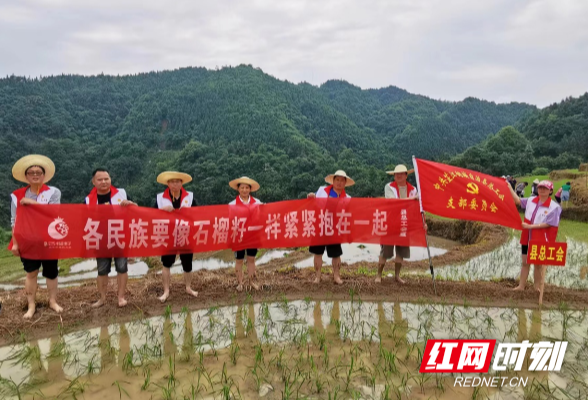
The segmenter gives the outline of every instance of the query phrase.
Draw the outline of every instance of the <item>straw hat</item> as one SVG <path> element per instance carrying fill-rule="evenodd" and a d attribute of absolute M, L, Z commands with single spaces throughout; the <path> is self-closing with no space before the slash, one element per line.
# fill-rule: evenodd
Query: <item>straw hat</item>
<path fill-rule="evenodd" d="M 405 173 L 410 174 L 414 172 L 414 169 L 412 169 L 408 170 L 406 166 L 401 164 L 398 164 L 393 171 L 386 171 L 387 174 L 392 175 L 393 175 L 397 173 Z"/>
<path fill-rule="evenodd" d="M 540 183 L 538 179 L 536 179 L 533 181 L 533 185 L 534 184 L 538 185 Z"/>
<path fill-rule="evenodd" d="M 239 184 L 246 184 L 250 186 L 251 188 L 251 192 L 255 192 L 255 191 L 259 190 L 260 186 L 257 182 L 252 179 L 249 178 L 244 176 L 240 178 L 233 180 L 229 182 L 229 186 L 235 190 L 239 190 L 238 189 Z"/>
<path fill-rule="evenodd" d="M 13 167 L 12 170 L 13 177 L 17 180 L 24 183 L 28 183 L 26 176 L 26 170 L 32 166 L 38 166 L 42 167 L 45 171 L 44 178 L 44 183 L 49 182 L 53 177 L 55 173 L 55 165 L 48 157 L 41 155 L 35 154 L 31 154 L 23 157 L 16 162 Z"/>
<path fill-rule="evenodd" d="M 346 178 L 346 182 L 345 187 L 351 186 L 355 184 L 355 181 L 346 174 L 344 170 L 338 170 L 333 174 L 328 175 L 325 179 L 326 183 L 333 184 L 334 177 L 339 176 L 344 177 Z"/>
<path fill-rule="evenodd" d="M 157 177 L 157 182 L 161 184 L 168 185 L 168 180 L 178 179 L 182 181 L 182 184 L 186 184 L 192 181 L 192 177 L 188 174 L 180 172 L 174 171 L 167 171 L 160 173 Z"/>

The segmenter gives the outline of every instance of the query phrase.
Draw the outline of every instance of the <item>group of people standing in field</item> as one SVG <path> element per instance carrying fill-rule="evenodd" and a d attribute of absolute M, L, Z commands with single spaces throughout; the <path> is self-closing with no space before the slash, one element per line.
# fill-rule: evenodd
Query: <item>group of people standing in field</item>
<path fill-rule="evenodd" d="M 12 174 L 16 180 L 28 185 L 11 193 L 11 223 L 14 231 L 17 207 L 32 204 L 60 204 L 62 195 L 58 188 L 46 185 L 55 175 L 55 165 L 49 158 L 41 155 L 28 155 L 18 160 L 13 167 Z M 49 307 L 56 312 L 62 312 L 62 307 L 57 303 L 58 260 L 38 260 L 23 258 L 20 253 L 18 244 L 14 237 L 9 247 L 13 254 L 20 257 L 26 274 L 25 290 L 29 307 L 23 318 L 31 318 L 36 310 L 37 277 L 41 266 L 46 279 L 49 296 Z M 165 186 L 164 190 L 155 196 L 154 208 L 170 212 L 181 208 L 197 206 L 194 194 L 182 187 L 193 180 L 188 173 L 167 171 L 157 175 L 157 182 Z M 113 186 L 109 171 L 99 167 L 92 173 L 92 183 L 94 187 L 85 199 L 85 204 L 124 207 L 137 206 L 124 189 Z M 521 200 L 512 189 L 514 200 L 530 213 L 523 226 L 528 231 L 522 235 L 530 236 L 530 231 L 543 233 L 534 229 L 547 229 L 559 225 L 559 215 L 544 197 L 546 192 L 549 197 L 549 190 L 539 192 L 539 196 Z M 98 278 L 97 283 L 99 297 L 91 306 L 97 308 L 105 305 L 109 275 L 113 263 L 117 273 L 118 307 L 127 306 L 125 295 L 128 277 L 128 259 L 121 257 L 97 259 Z M 258 249 L 245 249 L 235 252 L 235 265 L 237 280 L 236 291 L 242 291 L 247 285 L 256 291 L 260 288 L 256 275 L 255 259 Z M 408 175 L 414 171 L 401 164 L 386 172 L 395 179 L 384 187 L 385 198 L 392 199 L 418 200 L 418 190 L 407 181 Z M 320 283 L 324 252 L 332 260 L 334 284 L 343 284 L 340 274 L 341 258 L 343 252 L 341 244 L 310 246 L 309 252 L 313 254 L 315 273 L 314 283 Z M 346 190 L 356 182 L 341 169 L 325 177 L 327 184 L 308 194 L 308 198 L 333 198 L 350 197 Z M 410 248 L 405 246 L 381 245 L 376 282 L 380 284 L 386 261 L 394 258 L 395 280 L 402 284 L 400 273 L 404 259 L 410 258 Z M 229 182 L 229 186 L 239 193 L 231 203 L 249 206 L 263 203 L 251 194 L 260 189 L 259 183 L 247 177 L 242 177 Z M 171 278 L 170 269 L 175 262 L 177 255 L 162 255 L 161 260 L 163 266 L 162 277 L 163 294 L 158 299 L 164 303 L 170 296 Z M 182 267 L 185 290 L 188 295 L 196 297 L 199 293 L 192 289 L 192 264 L 193 254 L 179 254 Z M 522 288 L 529 272 L 524 260 L 521 275 Z M 244 278 L 243 265 L 246 258 L 247 264 L 247 283 Z M 541 213 L 536 215 L 543 208 L 548 209 L 549 219 Z M 550 186 L 541 181 L 540 188 Z M 522 242 L 524 255 L 526 246 Z"/>

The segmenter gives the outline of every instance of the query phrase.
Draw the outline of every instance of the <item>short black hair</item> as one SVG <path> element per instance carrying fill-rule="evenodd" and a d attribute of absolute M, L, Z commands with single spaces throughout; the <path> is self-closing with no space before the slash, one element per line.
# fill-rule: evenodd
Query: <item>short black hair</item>
<path fill-rule="evenodd" d="M 32 165 L 28 167 L 25 171 L 25 176 L 28 172 L 28 170 L 34 167 L 37 167 L 41 169 L 44 175 L 46 171 L 45 171 L 44 167 L 43 167 L 39 165 Z"/>
<path fill-rule="evenodd" d="M 528 182 L 524 182 L 524 185 L 527 186 L 528 186 Z"/>
<path fill-rule="evenodd" d="M 107 169 L 103 168 L 98 168 L 94 170 L 92 174 L 92 178 L 95 177 L 96 173 L 101 172 L 105 172 L 109 174 L 109 171 Z"/>
<path fill-rule="evenodd" d="M 571 183 L 570 182 L 566 182 L 566 185 L 570 185 Z"/>

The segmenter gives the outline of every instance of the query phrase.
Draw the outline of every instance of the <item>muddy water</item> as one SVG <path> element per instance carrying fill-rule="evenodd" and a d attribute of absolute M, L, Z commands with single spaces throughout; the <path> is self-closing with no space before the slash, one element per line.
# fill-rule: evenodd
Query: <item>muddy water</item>
<path fill-rule="evenodd" d="M 369 303 L 355 298 L 354 301 L 304 301 L 252 304 L 209 309 L 138 320 L 0 348 L 0 398 L 71 398 L 98 399 L 131 398 L 179 398 L 315 398 L 430 398 L 449 399 L 472 398 L 473 389 L 454 388 L 452 376 L 417 374 L 426 338 L 492 338 L 502 342 L 553 340 L 565 340 L 569 342 L 561 372 L 508 372 L 503 376 L 529 378 L 526 388 L 482 388 L 479 398 L 546 398 L 546 387 L 558 398 L 588 398 L 588 315 L 580 312 L 465 307 L 395 303 Z"/>
<path fill-rule="evenodd" d="M 341 258 L 343 262 L 350 264 L 362 261 L 371 262 L 377 262 L 380 254 L 380 245 L 372 244 L 347 243 L 342 245 L 343 254 Z M 436 237 L 430 237 L 430 251 L 432 257 L 444 254 L 450 249 L 460 244 L 458 242 Z M 407 260 L 412 261 L 418 261 L 428 258 L 427 249 L 422 247 L 410 247 L 411 257 Z M 313 258 L 310 257 L 297 263 L 293 267 L 300 268 L 307 268 L 313 266 Z M 330 264 L 331 260 L 326 253 L 323 256 L 323 263 Z"/>
<path fill-rule="evenodd" d="M 474 258 L 464 264 L 437 268 L 436 272 L 437 276 L 454 280 L 489 280 L 499 278 L 518 278 L 521 266 L 521 247 L 517 238 L 513 239 L 493 251 Z M 551 284 L 569 288 L 575 288 L 588 289 L 588 245 L 583 242 L 579 242 L 572 239 L 567 239 L 568 249 L 565 267 L 548 267 L 546 274 L 546 282 Z M 532 272 L 529 277 L 532 281 Z"/>

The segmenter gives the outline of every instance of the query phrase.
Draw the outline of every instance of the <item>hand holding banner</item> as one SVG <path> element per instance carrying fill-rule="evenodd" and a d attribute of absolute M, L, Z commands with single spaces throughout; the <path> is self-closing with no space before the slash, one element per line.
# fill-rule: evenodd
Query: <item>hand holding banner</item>
<path fill-rule="evenodd" d="M 110 257 L 139 257 L 229 249 L 238 250 L 249 248 L 283 248 L 354 242 L 361 243 L 394 244 L 405 246 L 425 246 L 425 236 L 417 200 L 367 199 L 358 198 L 348 199 L 328 198 L 288 201 L 249 206 L 241 205 L 223 205 L 183 208 L 171 212 L 135 206 L 85 205 L 72 204 L 50 205 L 32 205 L 18 208 L 14 234 L 19 244 L 21 255 L 31 259 L 48 259 Z"/>

